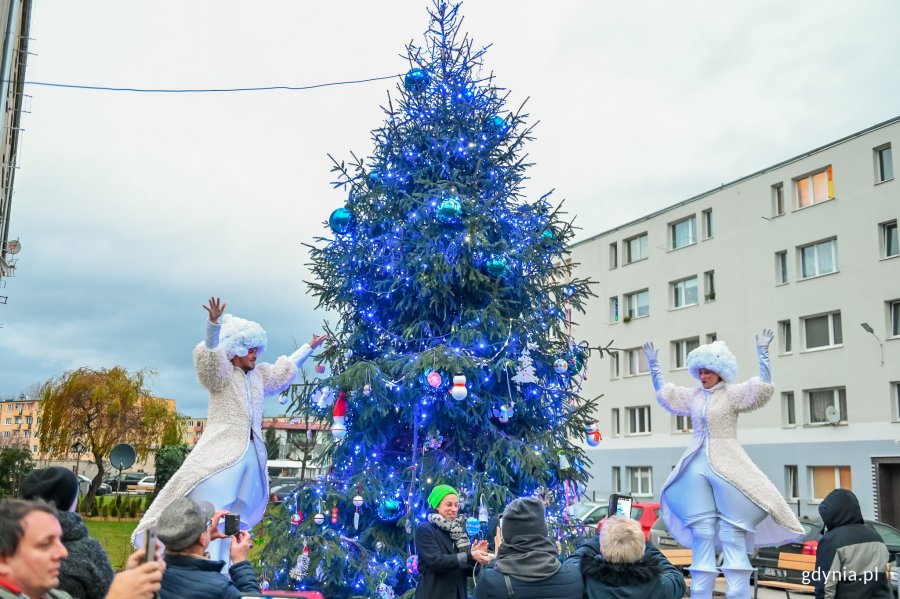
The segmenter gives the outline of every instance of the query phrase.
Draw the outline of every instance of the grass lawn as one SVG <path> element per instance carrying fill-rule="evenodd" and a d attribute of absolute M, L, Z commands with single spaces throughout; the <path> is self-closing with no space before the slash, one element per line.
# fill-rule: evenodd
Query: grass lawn
<path fill-rule="evenodd" d="M 118 571 L 122 570 L 128 557 L 133 551 L 130 541 L 131 532 L 137 527 L 138 522 L 94 521 L 84 520 L 90 534 L 99 541 L 107 553 L 114 569 Z"/>

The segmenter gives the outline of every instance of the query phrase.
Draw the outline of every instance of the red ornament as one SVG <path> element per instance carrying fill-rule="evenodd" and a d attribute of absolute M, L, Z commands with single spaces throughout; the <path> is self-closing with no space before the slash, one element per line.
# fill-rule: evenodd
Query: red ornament
<path fill-rule="evenodd" d="M 323 374 L 325 372 L 325 368 L 324 364 L 316 364 L 314 368 L 314 371 L 319 374 Z"/>
<path fill-rule="evenodd" d="M 334 525 L 338 523 L 338 517 L 339 511 L 337 507 L 334 507 L 331 511 L 331 521 Z"/>

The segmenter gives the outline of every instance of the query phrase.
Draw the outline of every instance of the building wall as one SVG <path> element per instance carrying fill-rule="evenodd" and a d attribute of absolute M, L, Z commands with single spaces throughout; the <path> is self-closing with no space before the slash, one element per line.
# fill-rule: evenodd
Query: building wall
<path fill-rule="evenodd" d="M 183 441 L 188 447 L 192 448 L 196 445 L 205 429 L 207 420 L 206 418 L 197 418 L 187 417 L 180 419 L 182 427 L 182 437 Z"/>
<path fill-rule="evenodd" d="M 11 398 L 0 401 L 0 447 L 20 447 L 30 449 L 35 459 L 40 459 L 38 435 L 39 413 L 40 403 L 32 399 Z"/>
<path fill-rule="evenodd" d="M 587 314 L 580 317 L 576 335 L 596 347 L 614 340 L 613 347 L 625 350 L 652 340 L 658 348 L 664 379 L 683 386 L 697 385 L 685 368 L 676 368 L 674 341 L 692 337 L 705 344 L 713 336 L 727 342 L 739 363 L 738 381 L 757 374 L 753 335 L 766 326 L 777 331 L 771 350 L 775 395 L 767 405 L 741 417 L 739 439 L 778 488 L 788 494 L 785 466 L 797 466 L 801 513 L 816 513 L 809 467 L 849 466 L 853 488 L 868 518 L 876 514 L 872 458 L 900 454 L 900 409 L 897 395 L 900 379 L 900 339 L 892 322 L 891 301 L 900 300 L 900 256 L 884 257 L 881 224 L 900 220 L 900 181 L 877 181 L 876 148 L 900 146 L 900 117 L 786 161 L 584 241 L 572 248 L 579 275 L 598 280 Z M 630 489 L 625 468 L 651 465 L 654 498 L 689 440 L 689 433 L 677 432 L 675 418 L 657 405 L 648 374 L 628 375 L 625 354 L 619 351 L 619 376 L 612 373 L 610 356 L 599 359 L 594 351 L 583 395 L 603 395 L 597 417 L 604 439 L 598 449 L 588 448 L 593 478 L 589 489 L 601 494 L 612 492 L 612 467 L 621 466 L 624 490 Z M 837 425 L 813 424 L 805 390 L 843 387 L 847 409 Z M 836 237 L 836 272 L 804 279 L 801 275 L 800 246 Z M 805 317 L 840 312 L 842 341 L 822 350 L 804 347 Z M 834 198 L 799 209 L 796 178 L 831 166 Z M 691 215 L 697 218 L 697 242 L 673 251 L 671 224 Z M 675 309 L 671 282 L 697 275 L 698 303 Z M 625 294 L 646 288 L 649 293 L 649 315 L 625 322 Z M 650 405 L 650 434 L 627 435 L 626 408 Z M 627 238 L 647 233 L 647 258 L 625 265 Z M 787 281 L 781 284 L 776 277 L 776 252 L 786 251 Z M 782 185 L 785 211 L 777 216 L 772 204 L 775 185 Z M 795 424 L 787 422 L 786 392 L 794 393 Z M 792 349 L 785 352 L 781 321 L 790 322 Z M 712 235 L 704 235 L 703 212 L 712 210 Z M 710 291 L 703 278 L 706 272 L 714 272 L 714 298 L 705 297 Z M 619 320 L 615 321 L 608 304 L 613 296 L 619 298 Z M 619 409 L 621 435 L 615 436 L 611 410 Z M 618 259 L 613 269 L 609 253 L 614 244 Z M 874 335 L 861 328 L 861 322 L 872 326 Z M 893 157 L 895 173 L 900 162 Z"/>

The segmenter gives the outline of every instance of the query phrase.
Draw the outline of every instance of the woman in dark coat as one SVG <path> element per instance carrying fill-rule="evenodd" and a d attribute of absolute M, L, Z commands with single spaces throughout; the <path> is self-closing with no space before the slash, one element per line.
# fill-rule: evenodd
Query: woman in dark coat
<path fill-rule="evenodd" d="M 450 485 L 437 485 L 428 497 L 428 503 L 434 511 L 428 515 L 428 521 L 418 526 L 415 534 L 420 581 L 415 595 L 417 599 L 467 599 L 467 577 L 471 576 L 476 563 L 487 564 L 490 560 L 487 551 L 487 540 L 471 545 L 465 529 L 465 520 L 458 515 L 458 492 Z"/>

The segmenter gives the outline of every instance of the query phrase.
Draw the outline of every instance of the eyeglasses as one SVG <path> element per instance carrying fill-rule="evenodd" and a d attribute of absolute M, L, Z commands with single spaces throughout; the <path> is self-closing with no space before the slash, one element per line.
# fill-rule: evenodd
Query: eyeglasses
<path fill-rule="evenodd" d="M 208 529 L 212 526 L 212 519 L 207 519 L 205 528 Z"/>

